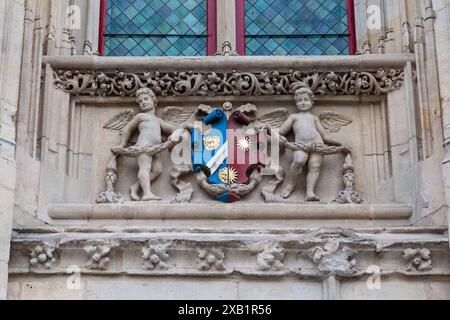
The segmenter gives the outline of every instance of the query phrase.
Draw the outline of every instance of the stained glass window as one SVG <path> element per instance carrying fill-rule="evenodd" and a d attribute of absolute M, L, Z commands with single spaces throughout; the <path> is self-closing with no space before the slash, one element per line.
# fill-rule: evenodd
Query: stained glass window
<path fill-rule="evenodd" d="M 247 55 L 344 55 L 349 54 L 349 26 L 347 12 L 347 0 L 245 0 L 245 38 Z"/>
<path fill-rule="evenodd" d="M 191 56 L 206 55 L 207 29 L 206 0 L 106 0 L 106 15 L 104 39 L 104 55 L 109 56 Z"/>

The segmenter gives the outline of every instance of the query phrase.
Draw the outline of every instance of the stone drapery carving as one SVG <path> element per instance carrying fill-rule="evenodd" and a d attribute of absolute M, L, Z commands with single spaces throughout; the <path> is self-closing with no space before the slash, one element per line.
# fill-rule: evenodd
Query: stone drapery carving
<path fill-rule="evenodd" d="M 402 84 L 404 76 L 403 71 L 392 69 L 381 69 L 375 72 L 362 72 L 358 71 L 340 72 L 305 72 L 292 70 L 288 72 L 270 71 L 263 71 L 258 73 L 233 71 L 229 73 L 209 72 L 173 72 L 167 73 L 155 72 L 128 73 L 123 71 L 109 72 L 59 70 L 54 72 L 55 83 L 57 87 L 68 93 L 75 95 L 106 96 L 134 96 L 139 89 L 149 88 L 159 96 L 250 96 L 273 95 L 291 95 L 298 87 L 309 87 L 317 95 L 377 95 L 386 94 L 399 88 Z"/>
<path fill-rule="evenodd" d="M 225 269 L 224 263 L 225 255 L 225 249 L 216 247 L 214 248 L 198 248 L 197 251 L 198 255 L 197 264 L 197 269 L 203 271 L 209 271 L 213 270 L 220 271 L 224 271 Z"/>
<path fill-rule="evenodd" d="M 53 265 L 56 261 L 55 252 L 56 248 L 50 244 L 44 243 L 43 244 L 39 244 L 30 249 L 30 258 L 29 262 L 31 266 L 39 268 L 44 267 L 42 268 L 51 269 Z"/>
<path fill-rule="evenodd" d="M 285 256 L 285 249 L 281 247 L 278 243 L 271 243 L 266 245 L 263 252 L 259 253 L 257 256 L 257 270 L 262 271 L 270 271 L 268 270 L 277 271 L 282 271 L 285 267 L 283 263 Z"/>
<path fill-rule="evenodd" d="M 167 251 L 171 243 L 166 241 L 166 243 L 155 241 L 149 241 L 146 246 L 142 247 L 143 258 L 146 269 L 151 270 L 155 270 L 157 269 L 162 270 L 166 270 L 170 267 L 167 263 L 170 257 Z"/>
<path fill-rule="evenodd" d="M 88 269 L 95 270 L 103 271 L 108 269 L 111 260 L 110 257 L 111 251 L 111 247 L 107 245 L 88 245 L 84 248 L 89 257 L 89 262 L 87 266 Z"/>
<path fill-rule="evenodd" d="M 357 252 L 349 247 L 342 245 L 338 239 L 332 238 L 326 241 L 322 246 L 317 246 L 307 251 L 307 254 L 317 266 L 319 271 L 328 275 L 333 275 L 345 277 L 357 273 L 355 256 Z"/>
<path fill-rule="evenodd" d="M 431 271 L 432 267 L 431 251 L 426 248 L 415 249 L 409 248 L 403 251 L 403 258 L 409 262 L 406 266 L 406 270 L 409 271 L 417 270 L 418 271 Z"/>

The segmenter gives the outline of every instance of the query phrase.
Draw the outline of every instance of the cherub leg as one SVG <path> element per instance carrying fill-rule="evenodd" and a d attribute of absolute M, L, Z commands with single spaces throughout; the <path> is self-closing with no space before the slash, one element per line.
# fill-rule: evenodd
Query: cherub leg
<path fill-rule="evenodd" d="M 158 178 L 161 175 L 162 171 L 162 164 L 159 155 L 155 155 L 157 156 L 153 156 L 153 159 L 151 169 L 150 178 L 150 182 L 152 182 Z M 130 187 L 131 200 L 135 201 L 140 201 L 139 190 L 141 186 L 140 181 L 139 181 Z"/>
<path fill-rule="evenodd" d="M 162 163 L 160 157 L 160 155 L 155 155 L 154 157 L 153 155 L 153 160 L 152 165 L 150 179 L 151 182 L 155 181 L 161 174 L 163 170 L 162 167 Z"/>
<path fill-rule="evenodd" d="M 284 189 L 281 194 L 282 197 L 286 199 L 292 194 L 295 189 L 297 182 L 298 178 L 301 174 L 304 167 L 308 160 L 308 153 L 301 151 L 295 151 L 293 154 L 293 161 L 288 174 L 286 178 L 287 183 Z"/>
<path fill-rule="evenodd" d="M 130 187 L 131 200 L 132 199 L 134 201 L 140 201 L 139 191 L 140 187 L 140 182 L 138 181 Z"/>
<path fill-rule="evenodd" d="M 153 160 L 152 157 L 146 154 L 142 154 L 137 157 L 137 161 L 139 166 L 139 171 L 138 176 L 141 187 L 143 191 L 143 196 L 142 201 L 162 200 L 151 192 L 150 174 L 152 170 L 152 164 Z"/>
<path fill-rule="evenodd" d="M 306 185 L 307 189 L 306 198 L 307 201 L 320 201 L 320 198 L 316 195 L 314 191 L 320 175 L 320 170 L 324 157 L 322 154 L 313 153 L 310 157 L 308 165 L 308 171 Z"/>

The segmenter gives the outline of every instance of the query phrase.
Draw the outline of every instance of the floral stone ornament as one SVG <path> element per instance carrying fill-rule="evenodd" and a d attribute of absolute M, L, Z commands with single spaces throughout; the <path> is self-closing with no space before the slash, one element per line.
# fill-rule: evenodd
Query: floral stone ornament
<path fill-rule="evenodd" d="M 275 243 L 276 244 L 269 244 L 265 247 L 264 251 L 258 254 L 257 259 L 257 269 L 260 271 L 268 271 L 272 270 L 279 271 L 283 270 L 285 267 L 283 263 L 285 256 L 285 250 L 279 244 Z"/>
<path fill-rule="evenodd" d="M 156 241 L 149 241 L 147 245 L 142 248 L 143 257 L 145 267 L 149 270 L 154 270 L 158 269 L 163 270 L 167 270 L 169 267 L 167 262 L 170 257 L 167 251 L 171 243 L 160 243 Z"/>
<path fill-rule="evenodd" d="M 219 248 L 198 248 L 198 255 L 197 266 L 199 270 L 204 271 L 209 271 L 213 269 L 220 271 L 224 271 L 225 269 L 224 263 L 225 253 L 223 249 Z"/>
<path fill-rule="evenodd" d="M 357 272 L 356 263 L 356 251 L 346 246 L 342 246 L 339 240 L 334 238 L 332 238 L 327 240 L 322 246 L 317 246 L 307 251 L 307 254 L 317 266 L 320 272 L 328 275 L 347 276 L 351 276 Z"/>
<path fill-rule="evenodd" d="M 86 245 L 85 250 L 89 255 L 89 263 L 87 267 L 90 269 L 95 270 L 105 270 L 109 269 L 111 248 L 109 246 L 103 245 L 90 245 L 92 246 L 87 246 Z"/>
<path fill-rule="evenodd" d="M 37 245 L 32 249 L 30 251 L 30 265 L 34 267 L 44 267 L 47 269 L 51 269 L 53 265 L 56 261 L 55 254 L 55 247 L 51 246 L 47 244 L 39 244 L 41 245 Z"/>
<path fill-rule="evenodd" d="M 428 271 L 432 269 L 432 265 L 431 252 L 428 248 L 415 249 L 410 248 L 403 251 L 403 258 L 408 261 L 406 268 L 407 271 L 411 271 L 414 269 L 418 271 Z"/>

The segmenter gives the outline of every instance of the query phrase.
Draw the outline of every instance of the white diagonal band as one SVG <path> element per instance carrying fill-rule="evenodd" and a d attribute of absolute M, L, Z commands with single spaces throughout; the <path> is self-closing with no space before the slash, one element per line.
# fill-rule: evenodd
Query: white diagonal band
<path fill-rule="evenodd" d="M 223 163 L 228 156 L 228 143 L 226 140 L 223 145 L 217 152 L 211 160 L 207 163 L 207 167 L 210 169 L 211 175 L 213 175 Z"/>

